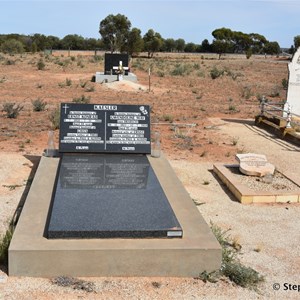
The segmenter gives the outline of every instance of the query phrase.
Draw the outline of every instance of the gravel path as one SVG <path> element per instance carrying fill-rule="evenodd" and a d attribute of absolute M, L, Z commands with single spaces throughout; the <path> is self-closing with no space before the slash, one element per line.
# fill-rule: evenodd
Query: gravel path
<path fill-rule="evenodd" d="M 262 286 L 259 293 L 238 287 L 226 280 L 215 283 L 207 283 L 191 278 L 82 278 L 94 284 L 93 292 L 89 293 L 72 287 L 60 287 L 55 285 L 48 279 L 7 277 L 5 268 L 1 266 L 0 275 L 0 299 L 120 299 L 295 299 L 300 298 L 299 292 L 292 290 L 284 290 L 284 284 L 291 284 L 300 285 L 300 237 L 299 233 L 300 223 L 300 205 L 295 204 L 241 205 L 215 177 L 211 170 L 214 162 L 193 162 L 182 159 L 178 160 L 172 159 L 170 163 L 197 205 L 199 210 L 207 222 L 211 221 L 224 229 L 230 229 L 229 233 L 242 247 L 239 257 L 244 264 L 253 268 L 266 276 L 266 281 Z M 295 176 L 300 175 L 299 164 L 300 153 L 298 148 L 276 139 L 263 131 L 252 126 L 250 121 L 245 123 L 215 119 L 211 119 L 213 123 L 218 126 L 222 135 L 226 135 L 230 139 L 238 136 L 238 143 L 244 152 L 254 152 L 266 155 L 269 161 L 282 170 L 290 170 Z M 10 217 L 12 210 L 3 209 L 4 203 L 14 200 L 16 206 L 24 189 L 23 182 L 28 178 L 30 171 L 30 162 L 21 155 L 14 154 L 13 158 L 8 159 L 7 154 L 0 154 L 1 164 L 0 172 L 1 180 L 22 186 L 10 191 L 3 187 L 0 192 L 1 229 L 6 219 Z M 12 171 L 24 167 L 24 172 L 19 181 L 8 180 Z M 282 288 L 278 291 L 273 291 L 273 283 L 279 283 Z"/>

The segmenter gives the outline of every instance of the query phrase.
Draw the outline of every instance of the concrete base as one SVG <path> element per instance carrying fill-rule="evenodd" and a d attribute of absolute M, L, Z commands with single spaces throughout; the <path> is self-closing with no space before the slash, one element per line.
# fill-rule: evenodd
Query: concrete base
<path fill-rule="evenodd" d="M 252 190 L 247 186 L 239 182 L 236 178 L 227 167 L 234 167 L 238 169 L 240 165 L 231 165 L 215 164 L 213 167 L 213 171 L 228 188 L 234 195 L 242 204 L 261 203 L 288 203 L 286 202 L 299 203 L 300 201 L 300 192 L 295 191 L 279 192 L 272 192 L 256 191 Z M 290 174 L 279 172 L 284 176 L 295 184 L 300 187 L 300 178 L 295 178 Z"/>
<path fill-rule="evenodd" d="M 95 82 L 100 83 L 109 83 L 111 82 L 118 81 L 118 75 L 107 75 L 102 72 L 96 72 L 95 81 Z M 124 75 L 123 78 L 123 80 L 131 81 L 133 82 L 137 82 L 137 76 L 134 74 L 129 72 L 128 75 Z"/>
<path fill-rule="evenodd" d="M 16 276 L 47 277 L 66 275 L 64 276 L 160 276 L 195 277 L 205 270 L 209 272 L 220 268 L 221 262 L 221 248 L 211 231 L 167 161 L 164 157 L 156 158 L 149 157 L 150 162 L 172 207 L 175 214 L 183 229 L 184 235 L 182 239 L 67 239 L 49 240 L 44 237 L 44 233 L 59 159 L 42 157 L 36 174 L 9 248 L 9 275 Z"/>

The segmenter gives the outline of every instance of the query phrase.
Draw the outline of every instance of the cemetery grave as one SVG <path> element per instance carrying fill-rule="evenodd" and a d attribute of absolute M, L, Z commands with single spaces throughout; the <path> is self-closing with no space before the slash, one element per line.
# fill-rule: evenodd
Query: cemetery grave
<path fill-rule="evenodd" d="M 88 104 L 61 103 L 61 112 L 59 157 L 42 157 L 24 208 L 9 248 L 9 274 L 16 276 L 58 276 L 62 274 L 73 276 L 196 276 L 204 270 L 209 271 L 219 269 L 221 262 L 221 248 L 192 201 L 163 155 L 151 158 L 150 108 L 146 105 Z M 23 242 L 30 239 L 30 243 Z"/>
<path fill-rule="evenodd" d="M 137 77 L 131 71 L 130 73 L 129 62 L 129 56 L 128 54 L 124 54 L 118 53 L 120 54 L 112 53 L 105 53 L 104 62 L 104 72 L 97 72 L 96 71 L 95 82 L 100 83 L 108 83 L 116 81 L 120 81 L 124 80 L 133 82 L 137 82 Z"/>
<path fill-rule="evenodd" d="M 214 172 L 229 189 L 240 202 L 244 204 L 257 203 L 300 203 L 300 182 L 299 178 L 294 176 L 287 171 L 283 172 L 275 169 L 274 165 L 268 163 L 266 156 L 253 153 L 248 153 L 246 154 L 237 154 L 236 157 L 240 164 L 223 165 L 222 163 L 214 164 Z"/>

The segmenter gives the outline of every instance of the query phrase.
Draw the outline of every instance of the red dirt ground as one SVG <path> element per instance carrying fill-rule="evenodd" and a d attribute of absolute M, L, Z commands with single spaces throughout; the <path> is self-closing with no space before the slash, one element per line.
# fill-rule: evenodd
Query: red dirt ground
<path fill-rule="evenodd" d="M 287 60 L 271 57 L 252 57 L 248 60 L 243 56 L 228 56 L 220 60 L 208 55 L 164 54 L 157 55 L 154 59 L 134 58 L 131 64 L 131 71 L 137 75 L 140 84 L 144 86 L 144 91 L 139 85 L 135 86 L 123 82 L 121 86 L 110 89 L 106 85 L 90 81 L 96 71 L 103 71 L 103 58 L 97 59 L 84 56 L 58 57 L 27 54 L 12 56 L 0 54 L 0 108 L 5 103 L 13 102 L 25 106 L 16 119 L 9 119 L 3 111 L 0 115 L 0 150 L 4 152 L 17 152 L 40 155 L 47 146 L 47 132 L 53 127 L 48 117 L 60 102 L 69 102 L 83 95 L 90 98 L 90 103 L 147 104 L 151 106 L 152 131 L 157 129 L 161 134 L 163 151 L 173 158 L 183 158 L 195 161 L 211 160 L 218 161 L 225 161 L 239 150 L 236 141 L 221 136 L 210 123 L 208 117 L 237 118 L 254 118 L 259 112 L 259 98 L 264 94 L 273 101 L 282 101 L 287 96 L 282 84 L 282 79 L 288 77 Z M 47 102 L 46 111 L 34 112 L 32 102 L 39 98 Z M 210 73 L 214 67 L 224 71 L 222 76 L 212 80 Z M 148 90 L 148 70 L 151 66 L 151 91 Z M 45 63 L 45 70 L 38 70 L 37 65 L 40 59 Z M 176 69 L 182 68 L 182 75 L 172 75 Z M 56 142 L 58 144 L 58 130 L 55 130 Z M 70 85 L 66 85 L 66 79 L 71 80 Z"/>

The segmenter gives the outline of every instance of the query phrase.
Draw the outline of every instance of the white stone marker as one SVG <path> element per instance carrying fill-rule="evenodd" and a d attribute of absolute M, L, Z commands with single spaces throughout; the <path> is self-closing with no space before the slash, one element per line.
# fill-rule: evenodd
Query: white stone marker
<path fill-rule="evenodd" d="M 288 66 L 289 70 L 289 78 L 287 96 L 287 102 L 289 105 L 290 103 L 292 113 L 294 113 L 300 115 L 300 47 L 299 47 L 293 57 L 292 62 L 290 62 Z M 285 106 L 285 110 L 287 110 L 287 104 Z"/>
<path fill-rule="evenodd" d="M 274 175 L 275 167 L 273 164 L 267 162 L 267 159 L 265 155 L 256 154 L 252 153 L 248 153 L 246 154 L 236 154 L 236 158 L 239 162 L 240 163 L 239 168 L 241 172 L 242 173 L 246 175 L 257 176 L 262 177 L 268 174 Z"/>

